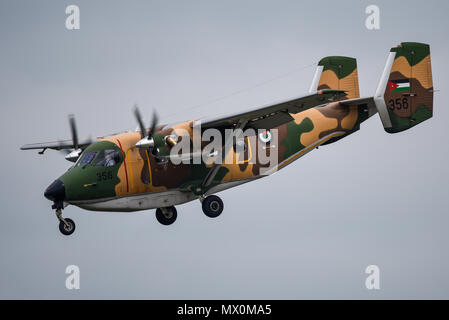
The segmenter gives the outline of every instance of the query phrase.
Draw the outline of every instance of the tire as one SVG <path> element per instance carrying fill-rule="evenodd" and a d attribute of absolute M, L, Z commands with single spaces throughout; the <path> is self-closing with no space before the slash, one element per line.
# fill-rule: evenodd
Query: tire
<path fill-rule="evenodd" d="M 212 195 L 205 198 L 202 203 L 202 208 L 205 215 L 211 218 L 215 218 L 219 216 L 222 212 L 224 208 L 224 205 L 222 200 L 218 196 Z"/>
<path fill-rule="evenodd" d="M 170 225 L 174 223 L 176 221 L 177 217 L 177 211 L 175 207 L 174 206 L 166 208 L 170 211 L 170 215 L 168 218 L 167 216 L 163 214 L 162 209 L 158 208 L 156 210 L 156 218 L 160 224 L 161 223 L 163 225 Z"/>
<path fill-rule="evenodd" d="M 59 225 L 59 229 L 62 234 L 67 236 L 73 234 L 73 233 L 75 230 L 76 226 L 73 220 L 68 218 L 65 218 L 65 220 L 68 225 L 68 226 L 62 221 L 60 221 Z"/>

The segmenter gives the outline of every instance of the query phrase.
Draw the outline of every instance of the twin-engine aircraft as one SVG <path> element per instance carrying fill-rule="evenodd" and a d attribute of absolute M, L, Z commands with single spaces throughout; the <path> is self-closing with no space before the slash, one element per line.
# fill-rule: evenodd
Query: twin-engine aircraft
<path fill-rule="evenodd" d="M 39 149 L 42 155 L 47 148 L 67 152 L 66 159 L 75 162 L 73 166 L 50 185 L 45 191 L 44 196 L 53 202 L 61 233 L 68 236 L 75 231 L 75 224 L 72 219 L 62 217 L 62 210 L 71 204 L 87 210 L 102 211 L 131 211 L 156 209 L 156 218 L 163 225 L 171 225 L 177 218 L 176 205 L 199 199 L 206 216 L 214 218 L 221 214 L 224 206 L 222 200 L 214 193 L 269 175 L 291 163 L 319 146 L 335 142 L 359 130 L 361 123 L 378 112 L 385 130 L 389 133 L 397 133 L 408 129 L 432 117 L 433 105 L 433 90 L 430 52 L 428 44 L 407 42 L 391 49 L 376 91 L 373 97 L 360 98 L 356 59 L 347 57 L 333 56 L 324 58 L 319 62 L 308 94 L 282 102 L 212 119 L 191 120 L 173 125 L 158 125 L 156 113 L 149 128 L 145 126 L 139 111 L 135 108 L 135 116 L 139 125 L 137 130 L 93 139 L 78 139 L 74 118 L 70 117 L 72 140 L 23 145 L 22 150 Z M 213 149 L 205 142 L 215 142 Z M 198 143 L 195 134 L 201 138 Z"/>

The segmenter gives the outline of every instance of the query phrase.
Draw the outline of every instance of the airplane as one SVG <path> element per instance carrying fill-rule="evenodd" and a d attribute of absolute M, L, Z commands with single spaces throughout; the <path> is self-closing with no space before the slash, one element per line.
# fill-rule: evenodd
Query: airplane
<path fill-rule="evenodd" d="M 42 155 L 47 148 L 67 152 L 65 159 L 75 163 L 45 190 L 44 196 L 51 201 L 59 223 L 59 230 L 64 235 L 71 235 L 75 230 L 74 220 L 62 216 L 62 210 L 71 204 L 87 210 L 100 211 L 129 212 L 141 210 L 156 209 L 156 219 L 163 225 L 171 225 L 177 218 L 177 205 L 199 199 L 205 215 L 211 218 L 219 217 L 224 208 L 223 202 L 216 193 L 269 175 L 290 164 L 319 146 L 333 143 L 359 130 L 361 123 L 378 113 L 386 133 L 397 133 L 408 129 L 432 117 L 433 109 L 433 86 L 429 45 L 415 42 L 404 42 L 390 50 L 386 64 L 373 97 L 360 98 L 356 58 L 337 56 L 325 57 L 319 61 L 308 94 L 283 101 L 223 116 L 185 121 L 174 125 L 158 125 L 158 114 L 154 113 L 151 125 L 147 129 L 137 106 L 134 111 L 138 126 L 137 130 L 91 139 L 78 139 L 74 116 L 69 116 L 72 140 L 22 145 L 21 150 L 39 149 Z M 221 147 L 206 151 L 206 146 L 202 141 L 197 151 L 201 156 L 199 162 L 191 162 L 196 152 L 178 153 L 171 152 L 183 142 L 187 145 L 193 143 L 195 132 L 204 133 L 211 129 L 225 135 L 227 131 L 238 132 L 232 139 L 216 140 Z M 275 164 L 262 163 L 256 150 L 256 143 L 268 154 L 277 157 Z M 253 128 L 252 136 L 241 136 L 242 131 Z M 184 162 L 176 163 L 172 160 L 178 155 Z M 218 161 L 231 157 L 232 162 Z"/>

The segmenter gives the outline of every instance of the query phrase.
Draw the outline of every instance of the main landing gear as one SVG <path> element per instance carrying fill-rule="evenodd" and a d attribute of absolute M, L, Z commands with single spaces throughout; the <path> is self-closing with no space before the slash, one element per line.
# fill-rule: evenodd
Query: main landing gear
<path fill-rule="evenodd" d="M 219 197 L 215 195 L 211 195 L 206 197 L 200 196 L 199 198 L 202 204 L 202 209 L 204 213 L 207 217 L 214 218 L 218 217 L 223 211 L 224 207 L 223 201 Z M 173 206 L 167 207 L 157 208 L 155 213 L 157 221 L 163 225 L 171 225 L 176 221 L 177 217 L 177 209 Z M 72 220 L 68 219 L 64 219 L 67 220 Z"/>
<path fill-rule="evenodd" d="M 175 207 L 171 206 L 171 207 L 156 208 L 156 217 L 159 223 L 160 223 L 164 225 L 170 225 L 176 221 L 177 215 L 177 211 Z"/>
<path fill-rule="evenodd" d="M 200 200 L 202 204 L 202 209 L 205 215 L 211 218 L 215 218 L 219 216 L 222 212 L 224 208 L 224 205 L 222 199 L 215 195 L 211 195 L 204 198 L 202 197 L 201 196 Z"/>
<path fill-rule="evenodd" d="M 56 211 L 56 215 L 59 221 L 59 229 L 62 234 L 67 236 L 73 234 L 73 233 L 75 230 L 75 224 L 73 220 L 68 218 L 63 218 L 62 215 L 62 210 L 61 208 L 57 208 Z"/>

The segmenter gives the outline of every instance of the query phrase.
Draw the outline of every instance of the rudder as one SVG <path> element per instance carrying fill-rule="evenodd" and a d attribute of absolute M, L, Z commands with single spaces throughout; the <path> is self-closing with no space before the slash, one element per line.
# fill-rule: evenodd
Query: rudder
<path fill-rule="evenodd" d="M 375 102 L 385 130 L 389 133 L 394 133 L 406 130 L 432 117 L 433 111 L 433 86 L 430 53 L 430 48 L 427 44 L 411 42 L 403 42 L 398 46 L 391 49 L 386 65 L 374 98 Z"/>

